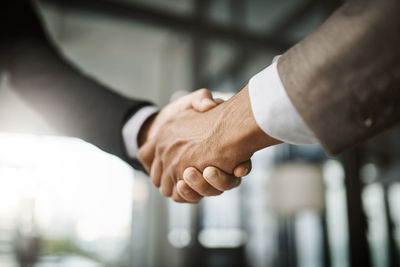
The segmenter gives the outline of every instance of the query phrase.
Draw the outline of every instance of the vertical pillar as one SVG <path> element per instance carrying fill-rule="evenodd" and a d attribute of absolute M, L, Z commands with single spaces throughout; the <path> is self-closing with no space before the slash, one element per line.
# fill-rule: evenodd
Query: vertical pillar
<path fill-rule="evenodd" d="M 347 210 L 349 230 L 349 244 L 350 266 L 356 266 L 369 267 L 371 266 L 370 255 L 366 236 L 367 226 L 366 216 L 363 209 L 362 200 L 362 186 L 360 178 L 361 152 L 360 148 L 356 148 L 343 154 L 342 161 L 344 166 L 347 204 Z"/>

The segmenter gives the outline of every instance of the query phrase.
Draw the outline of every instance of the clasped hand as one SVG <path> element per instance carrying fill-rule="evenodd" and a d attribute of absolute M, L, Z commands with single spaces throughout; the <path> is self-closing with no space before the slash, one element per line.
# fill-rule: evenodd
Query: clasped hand
<path fill-rule="evenodd" d="M 150 175 L 152 183 L 159 188 L 161 193 L 177 202 L 197 203 L 203 196 L 214 196 L 239 185 L 243 176 L 251 171 L 250 153 L 237 153 L 232 150 L 232 146 L 224 133 L 223 101 L 218 99 L 214 100 L 210 92 L 205 89 L 201 89 L 169 104 L 158 114 L 150 120 L 148 128 L 142 136 L 145 136 L 139 151 L 139 158 Z"/>

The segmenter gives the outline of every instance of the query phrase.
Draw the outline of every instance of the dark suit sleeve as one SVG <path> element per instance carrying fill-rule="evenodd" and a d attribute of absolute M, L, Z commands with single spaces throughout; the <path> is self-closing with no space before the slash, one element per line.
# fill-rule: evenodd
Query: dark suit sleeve
<path fill-rule="evenodd" d="M 320 27 L 285 53 L 279 60 L 278 69 L 282 81 L 290 99 L 304 120 L 329 153 L 337 153 L 378 133 L 398 123 L 400 118 L 400 0 L 358 0 L 348 2 L 340 8 Z"/>
<path fill-rule="evenodd" d="M 116 155 L 127 161 L 136 168 L 142 169 L 141 163 L 127 159 L 123 144 L 121 129 L 127 118 L 142 107 L 151 104 L 147 102 L 129 99 L 117 94 L 83 74 L 66 61 L 48 40 L 34 9 L 29 1 L 21 0 L 2 2 L 1 21 L 0 63 L 2 71 L 7 71 L 10 80 L 11 86 L 26 103 L 33 108 L 61 135 L 77 137 L 94 144 L 105 151 Z"/>

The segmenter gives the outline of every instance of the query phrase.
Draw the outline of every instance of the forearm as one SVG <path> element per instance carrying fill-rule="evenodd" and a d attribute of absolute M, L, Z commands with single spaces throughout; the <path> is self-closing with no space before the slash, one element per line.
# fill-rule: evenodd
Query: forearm
<path fill-rule="evenodd" d="M 134 114 L 139 109 L 148 104 L 147 102 L 131 100 L 121 96 L 102 85 L 93 79 L 83 74 L 72 65 L 68 63 L 47 38 L 40 26 L 40 22 L 28 1 L 18 1 L 14 4 L 7 4 L 9 13 L 4 19 L 7 25 L 2 31 L 5 35 L 0 56 L 0 60 L 2 67 L 8 74 L 11 87 L 26 103 L 37 111 L 60 135 L 77 137 L 94 144 L 106 151 L 114 154 L 131 162 L 126 156 L 121 133 L 123 125 L 130 114 Z M 140 166 L 135 162 L 133 166 Z"/>
<path fill-rule="evenodd" d="M 304 120 L 327 150 L 332 153 L 336 153 L 369 137 L 391 126 L 400 120 L 400 96 L 398 89 L 400 85 L 400 77 L 397 72 L 400 67 L 400 37 L 399 33 L 400 21 L 400 2 L 395 0 L 382 0 L 380 1 L 350 1 L 344 5 L 316 30 L 289 50 L 279 59 L 278 68 L 280 76 L 290 98 Z"/>
<path fill-rule="evenodd" d="M 66 62 L 54 51 L 45 46 L 30 43 L 15 47 L 12 58 L 6 69 L 12 89 L 50 125 L 61 135 L 77 137 L 94 144 L 106 151 L 124 157 L 123 146 L 121 136 L 122 127 L 129 114 L 132 114 L 148 103 L 127 99 L 113 92 L 89 77 L 82 74 Z"/>

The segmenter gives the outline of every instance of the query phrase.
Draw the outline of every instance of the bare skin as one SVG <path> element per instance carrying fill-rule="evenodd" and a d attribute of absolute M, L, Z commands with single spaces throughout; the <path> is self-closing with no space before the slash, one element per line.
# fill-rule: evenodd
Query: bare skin
<path fill-rule="evenodd" d="M 152 158 L 150 173 L 154 184 L 159 187 L 164 196 L 171 196 L 175 201 L 180 197 L 185 199 L 188 189 L 185 185 L 197 192 L 201 196 L 211 196 L 240 185 L 240 179 L 230 179 L 229 174 L 234 177 L 233 173 L 237 173 L 236 166 L 248 162 L 255 151 L 281 142 L 265 134 L 258 126 L 253 116 L 248 95 L 247 85 L 243 90 L 228 101 L 204 113 L 198 113 L 193 110 L 185 110 L 164 125 L 162 130 L 155 137 L 140 148 L 139 155 L 140 159 Z M 242 169 L 243 173 L 250 169 L 249 165 Z"/>
<path fill-rule="evenodd" d="M 229 174 L 217 168 L 210 165 L 209 170 L 221 177 L 220 181 L 215 181 L 212 185 L 207 183 L 201 172 L 195 168 L 189 168 L 184 175 L 190 182 L 185 183 L 181 174 L 178 179 L 168 181 L 159 179 L 160 175 L 155 172 L 161 171 L 154 167 L 154 157 L 156 154 L 156 145 L 162 138 L 161 133 L 165 131 L 170 123 L 179 120 L 180 116 L 190 110 L 197 115 L 214 108 L 223 101 L 213 99 L 211 93 L 205 89 L 200 89 L 193 93 L 179 99 L 166 106 L 160 113 L 148 120 L 142 128 L 138 138 L 140 149 L 139 154 L 139 158 L 148 172 L 151 174 L 153 184 L 157 187 L 160 187 L 160 192 L 165 196 L 172 196 L 173 200 L 180 202 L 196 203 L 204 196 L 213 196 L 218 195 L 227 190 L 225 183 L 229 183 L 229 188 L 232 188 L 240 184 L 240 177 L 245 175 L 251 171 L 251 161 L 249 160 L 237 165 L 234 171 L 235 175 Z M 195 183 L 196 179 L 200 183 Z M 178 184 L 178 180 L 182 180 Z M 226 190 L 217 189 L 222 188 Z"/>

